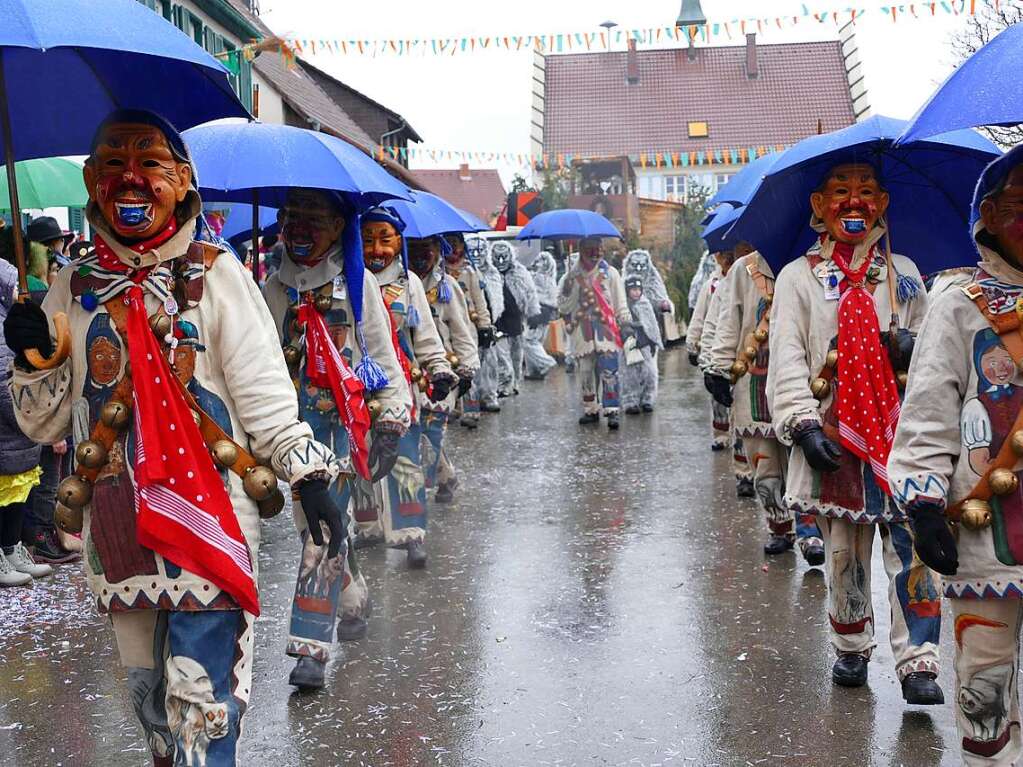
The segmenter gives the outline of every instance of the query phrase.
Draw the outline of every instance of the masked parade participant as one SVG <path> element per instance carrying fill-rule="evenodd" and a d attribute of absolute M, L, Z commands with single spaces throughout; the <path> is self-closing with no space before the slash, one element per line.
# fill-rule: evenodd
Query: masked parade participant
<path fill-rule="evenodd" d="M 397 460 L 391 472 L 382 480 L 373 484 L 357 478 L 355 487 L 354 512 L 361 539 L 382 540 L 389 546 L 406 548 L 409 567 L 424 568 L 428 559 L 424 545 L 427 522 L 427 503 L 420 444 L 422 432 L 417 418 L 419 403 L 445 402 L 460 380 L 453 372 L 435 325 L 426 295 L 419 277 L 408 271 L 403 233 L 404 223 L 387 209 L 374 209 L 361 217 L 365 266 L 375 277 L 392 322 L 392 343 L 413 403 L 412 424 L 399 443 Z"/>
<path fill-rule="evenodd" d="M 890 640 L 905 701 L 917 704 L 940 704 L 944 697 L 937 683 L 940 598 L 935 573 L 914 557 L 912 533 L 906 517 L 891 499 L 886 466 L 900 408 L 898 382 L 909 366 L 914 338 L 926 312 L 926 300 L 915 264 L 901 255 L 888 260 L 878 244 L 885 235 L 883 217 L 889 201 L 870 164 L 849 164 L 834 166 L 811 197 L 812 226 L 821 236 L 806 255 L 787 265 L 777 278 L 772 309 L 767 389 L 776 437 L 792 447 L 785 500 L 795 514 L 816 514 L 825 541 L 831 638 L 837 656 L 832 673 L 835 684 L 860 687 L 867 681 L 867 665 L 874 645 L 875 624 L 871 595 L 871 554 L 875 530 L 881 533 L 884 566 L 889 578 Z M 894 312 L 899 328 L 887 327 Z"/>
<path fill-rule="evenodd" d="M 502 275 L 504 311 L 496 322 L 496 327 L 500 335 L 497 346 L 500 361 L 499 396 L 504 397 L 518 394 L 523 373 L 524 351 L 524 333 L 528 322 L 537 322 L 540 310 L 535 287 L 529 272 L 516 258 L 512 245 L 506 242 L 498 241 L 491 246 L 491 256 L 494 266 Z"/>
<path fill-rule="evenodd" d="M 529 326 L 524 336 L 525 379 L 530 380 L 544 380 L 547 374 L 557 363 L 543 347 L 550 323 L 557 317 L 557 265 L 551 253 L 543 250 L 528 268 L 535 288 L 540 309 L 539 314 L 529 320 Z"/>
<path fill-rule="evenodd" d="M 649 252 L 645 250 L 632 250 L 624 258 L 622 275 L 625 280 L 632 276 L 636 276 L 641 280 L 644 294 L 649 301 L 655 312 L 661 332 L 662 349 L 667 340 L 665 333 L 664 320 L 665 316 L 672 317 L 675 311 L 675 307 L 668 294 L 666 286 L 660 273 Z"/>
<path fill-rule="evenodd" d="M 500 272 L 491 263 L 489 242 L 481 237 L 472 237 L 467 245 L 468 252 L 474 259 L 480 278 L 491 321 L 492 328 L 504 312 L 503 279 Z M 479 402 L 480 413 L 499 413 L 501 409 L 498 399 L 498 385 L 500 362 L 496 341 L 496 330 L 493 339 L 488 347 L 479 346 L 480 368 L 474 379 L 468 397 Z"/>
<path fill-rule="evenodd" d="M 95 249 L 58 273 L 42 306 L 13 306 L 4 327 L 7 344 L 16 354 L 13 389 L 19 423 L 30 438 L 48 445 L 73 435 L 77 468 L 58 488 L 61 526 L 75 531 L 84 523 L 86 572 L 99 609 L 110 617 L 133 700 L 156 766 L 200 762 L 210 766 L 235 765 L 241 720 L 252 688 L 253 624 L 259 612 L 256 571 L 260 516 L 274 515 L 285 505 L 276 478 L 289 482 L 311 527 L 343 535 L 343 514 L 327 492 L 341 468 L 333 454 L 299 419 L 295 392 L 273 335 L 272 321 L 253 282 L 236 259 L 192 238 L 201 207 L 189 154 L 178 132 L 159 116 L 146 111 L 124 110 L 112 113 L 98 128 L 83 173 L 90 200 L 86 213 L 95 235 Z M 55 367 L 32 368 L 32 349 L 54 356 Z M 55 319 L 56 347 L 51 337 L 49 318 Z M 332 541 L 331 555 L 338 554 L 339 539 Z"/>
<path fill-rule="evenodd" d="M 630 415 L 653 412 L 657 395 L 658 382 L 657 353 L 663 346 L 659 327 L 654 309 L 644 292 L 643 279 L 635 273 L 625 279 L 626 296 L 631 318 L 632 338 L 624 342 L 623 353 L 625 365 L 622 377 L 622 404 L 626 413 Z"/>
<path fill-rule="evenodd" d="M 717 404 L 730 409 L 735 438 L 741 441 L 753 473 L 756 495 L 766 516 L 770 536 L 763 549 L 767 555 L 777 555 L 793 549 L 794 540 L 798 539 L 801 552 L 808 563 L 815 566 L 823 564 L 825 557 L 823 543 L 812 515 L 802 515 L 797 522 L 784 501 L 788 452 L 774 436 L 766 388 L 769 359 L 768 335 L 775 280 L 772 270 L 761 255 L 754 251 L 736 260 L 719 292 L 724 298 L 718 315 L 713 343 L 705 376 L 705 384 Z"/>
<path fill-rule="evenodd" d="M 617 270 L 603 259 L 601 239 L 594 237 L 581 240 L 579 260 L 565 273 L 559 297 L 559 310 L 572 337 L 572 349 L 578 369 L 584 412 L 578 422 L 584 425 L 598 422 L 602 411 L 607 419 L 608 429 L 619 429 L 620 382 L 619 377 L 619 353 L 626 338 L 631 337 L 631 315 L 627 304 L 623 282 Z"/>
<path fill-rule="evenodd" d="M 354 475 L 374 482 L 388 475 L 398 459 L 400 440 L 410 426 L 411 397 L 392 345 L 391 323 L 373 275 L 365 271 L 358 227 L 345 221 L 353 216 L 338 194 L 319 190 L 292 189 L 279 215 L 281 238 L 285 246 L 280 268 L 269 277 L 263 289 L 298 395 L 301 415 L 319 441 L 329 446 L 346 465 L 345 473 L 327 489 L 330 499 L 346 514 L 340 542 L 331 540 L 333 534 L 316 536 L 303 529 L 303 548 L 293 601 L 286 653 L 298 659 L 288 682 L 302 689 L 322 688 L 335 632 L 356 636 L 363 632 L 368 600 L 364 579 L 355 567 L 348 534 L 348 511 Z"/>
<path fill-rule="evenodd" d="M 466 301 L 458 284 L 450 278 L 439 265 L 442 255 L 448 247 L 446 241 L 439 237 L 407 240 L 409 267 L 422 282 L 430 308 L 430 312 L 444 347 L 447 359 L 459 379 L 457 389 L 451 392 L 446 399 L 438 401 L 420 398 L 420 421 L 422 432 L 431 450 L 430 460 L 423 463 L 427 487 L 437 487 L 435 502 L 440 503 L 451 503 L 458 485 L 457 477 L 444 449 L 444 440 L 449 419 L 458 398 L 468 393 L 480 366 L 476 332 L 469 317 Z"/>
<path fill-rule="evenodd" d="M 944 575 L 944 595 L 950 600 L 955 639 L 956 720 L 964 765 L 1017 765 L 1023 756 L 1018 687 L 1020 629 L 1023 612 L 1023 494 L 1020 487 L 1020 457 L 1023 453 L 1023 392 L 1018 367 L 1023 361 L 1019 308 L 1023 303 L 1023 148 L 1017 147 L 988 166 L 981 178 L 973 199 L 973 233 L 981 259 L 970 284 L 935 297 L 918 337 L 903 409 L 888 465 L 891 484 L 900 506 L 907 512 L 914 528 L 916 551 L 925 564 Z"/>
<path fill-rule="evenodd" d="M 467 244 L 462 234 L 449 234 L 444 236 L 451 251 L 444 255 L 443 266 L 447 274 L 458 283 L 467 302 L 470 320 L 476 329 L 478 352 L 482 361 L 496 341 L 495 333 L 484 286 L 484 280 L 480 272 L 468 256 Z M 460 424 L 468 428 L 474 428 L 478 426 L 481 411 L 480 388 L 478 381 L 474 379 L 473 385 L 461 401 L 462 409 Z M 483 379 L 482 369 L 476 379 Z"/>

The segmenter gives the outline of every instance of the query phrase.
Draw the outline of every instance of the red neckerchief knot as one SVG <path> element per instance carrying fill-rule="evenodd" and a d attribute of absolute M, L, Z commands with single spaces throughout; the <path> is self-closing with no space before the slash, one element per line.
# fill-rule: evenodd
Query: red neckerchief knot
<path fill-rule="evenodd" d="M 124 264 L 107 242 L 102 235 L 96 234 L 94 245 L 99 264 L 103 268 L 110 271 L 125 273 L 132 268 L 128 265 Z M 172 215 L 163 229 L 151 238 L 129 245 L 124 246 L 140 254 L 148 252 L 161 246 L 177 233 L 178 229 L 176 217 Z"/>
<path fill-rule="evenodd" d="M 866 287 L 866 274 L 872 260 L 870 253 L 866 254 L 863 263 L 855 270 L 850 266 L 855 246 L 836 242 L 831 258 L 845 276 L 838 308 L 838 384 L 836 394 L 836 404 L 841 444 L 862 460 L 869 463 L 879 486 L 886 493 L 891 495 L 886 467 L 900 413 L 900 400 L 896 381 L 888 355 L 881 342 L 879 326 L 873 297 Z"/>

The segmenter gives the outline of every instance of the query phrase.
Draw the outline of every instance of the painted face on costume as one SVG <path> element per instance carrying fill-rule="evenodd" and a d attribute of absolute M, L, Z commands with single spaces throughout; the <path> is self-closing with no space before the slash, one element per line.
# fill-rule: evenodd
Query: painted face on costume
<path fill-rule="evenodd" d="M 982 201 L 980 208 L 981 219 L 986 230 L 992 235 L 998 246 L 999 252 L 1018 266 L 1023 266 L 1023 165 L 1017 165 L 1010 172 L 1003 190 L 998 194 Z"/>
<path fill-rule="evenodd" d="M 1016 372 L 1016 367 L 1010 355 L 1000 344 L 991 348 L 982 355 L 980 362 L 981 370 L 988 381 L 997 386 L 1005 386 L 1012 382 Z"/>
<path fill-rule="evenodd" d="M 102 336 L 93 341 L 89 349 L 89 367 L 93 379 L 98 385 L 105 386 L 112 384 L 116 379 L 120 371 L 121 363 L 121 349 L 108 339 Z"/>
<path fill-rule="evenodd" d="M 878 220 L 884 215 L 889 203 L 889 195 L 881 187 L 871 166 L 864 164 L 847 164 L 834 167 L 820 190 L 811 194 L 811 206 L 815 215 L 821 220 L 832 239 L 838 242 L 855 245 L 866 239 Z"/>
<path fill-rule="evenodd" d="M 130 242 L 147 239 L 162 231 L 174 213 L 177 204 L 184 200 L 192 181 L 192 170 L 188 163 L 182 162 L 175 157 L 165 135 L 157 127 L 131 123 L 114 123 L 106 127 L 99 139 L 97 147 L 84 166 L 83 175 L 90 200 L 96 203 L 102 216 L 119 239 Z"/>
<path fill-rule="evenodd" d="M 452 252 L 444 257 L 446 262 L 453 264 L 458 264 L 465 258 L 465 244 L 462 236 L 452 235 L 445 235 L 445 239 L 451 248 Z"/>
<path fill-rule="evenodd" d="M 434 268 L 438 261 L 440 253 L 439 244 L 432 238 L 425 239 L 410 239 L 408 243 L 409 259 L 409 267 L 421 278 L 425 278 Z"/>
<path fill-rule="evenodd" d="M 180 380 L 186 384 L 192 380 L 194 376 L 196 352 L 195 346 L 180 344 L 175 351 L 174 362 L 176 370 Z"/>
<path fill-rule="evenodd" d="M 362 231 L 364 261 L 366 268 L 375 273 L 380 272 L 391 264 L 400 254 L 402 247 L 402 238 L 392 224 L 384 221 L 370 221 L 363 224 Z"/>
<path fill-rule="evenodd" d="M 597 238 L 588 238 L 581 241 L 580 246 L 580 265 L 587 271 L 592 270 L 602 258 L 601 240 Z"/>
<path fill-rule="evenodd" d="M 298 189 L 289 193 L 287 202 L 279 217 L 281 236 L 290 259 L 303 267 L 318 264 L 340 237 L 345 225 L 344 216 L 327 193 L 316 190 Z"/>

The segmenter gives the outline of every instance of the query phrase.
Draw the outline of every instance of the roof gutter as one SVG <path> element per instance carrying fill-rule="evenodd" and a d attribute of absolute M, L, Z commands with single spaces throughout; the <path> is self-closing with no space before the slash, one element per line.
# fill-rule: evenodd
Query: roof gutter
<path fill-rule="evenodd" d="M 264 37 L 264 33 L 248 19 L 225 0 L 193 0 L 197 5 L 222 24 L 242 33 L 238 36 L 244 41 L 251 40 L 260 40 Z"/>

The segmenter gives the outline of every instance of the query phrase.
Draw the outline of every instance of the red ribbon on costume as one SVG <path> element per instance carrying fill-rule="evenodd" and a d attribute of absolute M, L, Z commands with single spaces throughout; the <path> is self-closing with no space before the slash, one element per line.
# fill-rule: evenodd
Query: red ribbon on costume
<path fill-rule="evenodd" d="M 608 300 L 601 291 L 599 278 L 594 278 L 591 286 L 595 294 L 597 305 L 605 325 L 606 325 L 618 347 L 622 348 L 623 344 L 620 332 L 615 315 L 614 311 Z"/>
<path fill-rule="evenodd" d="M 134 472 L 136 486 L 137 536 L 139 543 L 190 572 L 209 581 L 231 595 L 242 609 L 257 616 L 261 613 L 249 549 L 224 484 L 213 463 L 190 409 L 149 325 L 141 287 L 129 287 L 124 299 L 128 307 L 126 326 L 134 392 L 136 450 Z"/>
<path fill-rule="evenodd" d="M 117 272 L 127 272 L 130 267 L 122 262 L 102 236 L 97 234 L 95 237 L 94 248 L 98 258 L 99 265 L 105 269 Z M 153 237 L 125 247 L 141 254 L 155 249 L 161 246 L 177 233 L 178 229 L 176 218 L 172 215 L 163 229 Z"/>
<path fill-rule="evenodd" d="M 371 481 L 367 443 L 367 436 L 371 426 L 371 420 L 364 396 L 364 385 L 341 355 L 333 342 L 322 314 L 314 306 L 312 296 L 308 294 L 298 310 L 298 320 L 305 328 L 306 350 L 306 375 L 311 383 L 321 388 L 329 388 L 334 395 L 336 408 L 348 435 L 352 463 L 359 475 Z"/>
<path fill-rule="evenodd" d="M 865 275 L 872 260 L 869 253 L 859 269 L 853 270 L 850 265 L 854 246 L 837 242 L 831 258 L 846 277 L 838 308 L 838 366 L 837 411 L 841 444 L 862 460 L 869 463 L 879 485 L 887 494 L 891 494 L 886 467 L 901 409 L 897 384 L 888 355 L 881 342 L 876 310 L 872 295 L 865 287 Z"/>

